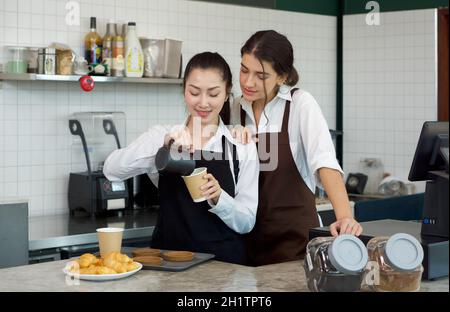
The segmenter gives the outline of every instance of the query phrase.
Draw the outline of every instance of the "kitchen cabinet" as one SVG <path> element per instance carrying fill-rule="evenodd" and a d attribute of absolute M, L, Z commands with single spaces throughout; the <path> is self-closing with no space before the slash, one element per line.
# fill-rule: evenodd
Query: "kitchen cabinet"
<path fill-rule="evenodd" d="M 12 267 L 27 264 L 28 260 L 28 200 L 24 199 L 0 199 L 0 268 Z"/>

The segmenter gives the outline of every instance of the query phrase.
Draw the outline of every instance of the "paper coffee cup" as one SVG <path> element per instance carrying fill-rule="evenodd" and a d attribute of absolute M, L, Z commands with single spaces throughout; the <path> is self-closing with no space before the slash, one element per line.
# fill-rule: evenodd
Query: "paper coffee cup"
<path fill-rule="evenodd" d="M 100 228 L 96 230 L 99 242 L 100 256 L 103 257 L 111 252 L 121 252 L 121 247 L 124 229 L 120 228 Z"/>
<path fill-rule="evenodd" d="M 199 187 L 203 186 L 207 181 L 202 177 L 207 174 L 207 168 L 203 167 L 199 168 L 196 168 L 191 175 L 187 176 L 182 176 L 192 198 L 195 203 L 197 203 L 207 200 L 205 199 L 207 198 L 202 196 L 202 191 Z"/>

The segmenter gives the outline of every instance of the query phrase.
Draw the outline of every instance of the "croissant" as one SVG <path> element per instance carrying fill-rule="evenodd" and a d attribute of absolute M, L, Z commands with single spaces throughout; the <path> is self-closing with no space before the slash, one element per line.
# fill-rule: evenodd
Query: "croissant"
<path fill-rule="evenodd" d="M 83 268 L 81 269 L 80 269 L 76 271 L 74 271 L 74 273 L 85 274 L 89 274 L 88 272 L 88 268 Z"/>
<path fill-rule="evenodd" d="M 133 259 L 129 257 L 129 256 L 125 254 L 121 254 L 120 256 L 121 256 L 120 262 L 127 263 L 133 263 Z"/>
<path fill-rule="evenodd" d="M 98 267 L 97 268 L 97 274 L 103 275 L 104 274 L 117 274 L 117 272 L 116 271 L 105 266 L 100 266 Z"/>
<path fill-rule="evenodd" d="M 99 275 L 110 274 L 125 273 L 136 269 L 140 266 L 126 255 L 116 252 L 111 252 L 103 258 L 98 259 L 95 255 L 87 253 L 82 255 L 79 259 L 75 260 L 70 270 L 72 273 L 76 273 L 93 275 L 97 274 Z"/>
<path fill-rule="evenodd" d="M 90 253 L 86 253 L 80 256 L 80 260 L 83 259 L 89 260 L 90 261 L 94 263 L 96 263 L 98 260 L 96 256 Z"/>
<path fill-rule="evenodd" d="M 140 266 L 135 262 L 131 262 L 133 263 L 128 263 L 127 266 L 127 271 L 129 272 L 137 269 Z"/>
<path fill-rule="evenodd" d="M 94 265 L 89 266 L 88 268 L 84 268 L 80 269 L 80 274 L 84 274 L 93 275 L 97 274 L 97 267 Z"/>
<path fill-rule="evenodd" d="M 98 260 L 93 254 L 92 254 L 86 253 L 88 254 L 82 254 L 84 255 L 80 256 L 79 260 L 77 261 L 80 266 L 80 268 L 88 268 L 90 265 L 97 264 Z"/>
<path fill-rule="evenodd" d="M 103 262 L 104 266 L 108 267 L 108 268 L 112 269 L 118 273 L 123 273 L 127 272 L 127 268 L 126 264 L 121 263 L 116 260 L 115 256 L 113 256 L 105 258 Z"/>
<path fill-rule="evenodd" d="M 132 259 L 127 256 L 127 255 L 116 252 L 110 252 L 112 253 L 108 253 L 103 260 L 105 261 L 111 259 L 120 263 L 132 263 L 133 261 Z"/>
<path fill-rule="evenodd" d="M 107 267 L 111 269 L 112 269 L 118 273 L 123 273 L 127 272 L 127 266 L 128 265 L 117 262 L 114 262 L 106 264 L 106 268 Z"/>

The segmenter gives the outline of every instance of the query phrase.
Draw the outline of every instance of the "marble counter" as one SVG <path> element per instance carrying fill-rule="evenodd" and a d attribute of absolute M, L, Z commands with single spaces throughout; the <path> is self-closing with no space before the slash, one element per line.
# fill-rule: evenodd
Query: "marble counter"
<path fill-rule="evenodd" d="M 0 270 L 0 291 L 28 291 L 69 292 L 95 292 L 112 291 L 145 292 L 171 291 L 178 292 L 194 291 L 199 292 L 254 292 L 258 291 L 269 292 L 291 292 L 308 291 L 301 261 L 296 261 L 264 266 L 255 268 L 226 263 L 213 260 L 182 272 L 167 272 L 147 270 L 142 270 L 127 278 L 119 280 L 106 282 L 97 282 L 79 281 L 79 285 L 71 285 L 70 280 L 66 283 L 66 277 L 62 271 L 68 260 L 4 269 Z M 429 292 L 440 291 L 449 292 L 449 282 L 447 277 L 436 281 L 423 281 L 421 291 Z"/>

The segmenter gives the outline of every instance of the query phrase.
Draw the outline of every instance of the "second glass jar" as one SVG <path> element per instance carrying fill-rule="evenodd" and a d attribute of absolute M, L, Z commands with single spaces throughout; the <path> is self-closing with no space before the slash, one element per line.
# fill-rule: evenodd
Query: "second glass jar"
<path fill-rule="evenodd" d="M 308 244 L 306 250 L 306 257 L 304 263 L 304 267 L 307 280 L 307 285 L 310 291 L 319 292 L 351 292 L 360 290 L 366 264 L 368 260 L 367 250 L 362 241 L 352 235 L 342 235 L 336 238 L 332 237 L 320 237 L 312 239 Z"/>

